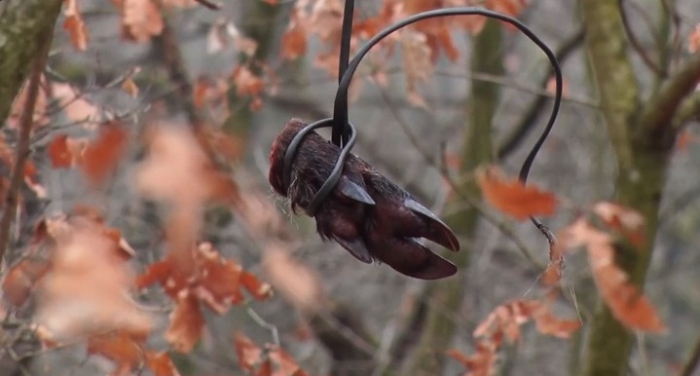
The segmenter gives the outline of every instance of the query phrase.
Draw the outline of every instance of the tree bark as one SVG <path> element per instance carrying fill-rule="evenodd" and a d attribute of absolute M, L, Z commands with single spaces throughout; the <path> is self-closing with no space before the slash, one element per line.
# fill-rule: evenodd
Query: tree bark
<path fill-rule="evenodd" d="M 467 282 L 467 271 L 471 254 L 469 243 L 464 243 L 459 253 L 446 255 L 459 266 L 459 274 L 447 279 L 426 284 L 423 296 L 427 301 L 428 310 L 425 324 L 418 343 L 409 359 L 403 373 L 418 376 L 443 374 L 445 366 L 445 353 L 452 341 L 455 325 L 452 315 L 457 312 L 462 303 Z M 479 166 L 492 160 L 493 155 L 491 133 L 492 121 L 498 105 L 499 97 L 499 88 L 489 83 L 473 82 L 470 99 L 468 106 L 468 122 L 462 154 L 462 164 L 460 176 L 465 176 Z M 473 71 L 497 75 L 503 73 L 502 58 L 502 25 L 490 19 L 483 30 L 475 39 L 471 62 Z M 451 227 L 462 239 L 473 239 L 478 222 L 479 214 L 475 208 L 469 208 L 445 219 Z M 473 196 L 479 195 L 479 189 L 473 180 L 462 184 L 461 190 Z"/>
<path fill-rule="evenodd" d="M 5 0 L 9 2 L 0 8 L 0 128 L 8 117 L 12 103 L 28 76 L 31 68 L 31 62 L 39 52 L 45 35 L 51 35 L 50 31 L 54 29 L 61 7 L 62 1 L 58 0 Z"/>

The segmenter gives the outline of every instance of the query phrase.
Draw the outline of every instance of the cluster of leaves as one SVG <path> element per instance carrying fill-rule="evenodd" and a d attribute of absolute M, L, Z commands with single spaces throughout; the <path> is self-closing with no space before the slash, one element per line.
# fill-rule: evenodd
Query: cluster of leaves
<path fill-rule="evenodd" d="M 109 227 L 103 214 L 95 207 L 77 206 L 69 214 L 41 219 L 36 226 L 33 237 L 20 260 L 9 269 L 1 285 L 6 301 L 19 310 L 31 301 L 37 301 L 37 310 L 34 318 L 38 334 L 48 348 L 86 340 L 88 354 L 106 357 L 116 364 L 114 375 L 124 375 L 146 365 L 158 376 L 178 375 L 165 349 L 150 349 L 146 339 L 155 334 L 154 311 L 133 299 L 135 293 L 157 284 L 174 305 L 164 337 L 172 351 L 188 353 L 201 338 L 204 328 L 204 307 L 217 314 L 225 314 L 232 306 L 246 303 L 245 290 L 254 300 L 267 300 L 272 294 L 271 287 L 246 270 L 235 260 L 223 257 L 210 243 L 198 241 L 202 214 L 207 203 L 216 202 L 232 205 L 240 200 L 235 182 L 226 174 L 218 170 L 205 151 L 201 140 L 186 128 L 175 124 L 149 127 L 143 139 L 148 148 L 148 156 L 140 164 L 135 175 L 135 185 L 142 195 L 160 201 L 169 206 L 164 230 L 166 251 L 161 259 L 147 266 L 140 276 L 133 271 L 135 251 L 116 228 Z M 56 134 L 46 148 L 48 158 L 53 168 L 78 168 L 95 190 L 103 186 L 126 157 L 129 137 L 128 129 L 118 121 L 112 120 L 91 127 L 93 137 L 70 137 L 65 134 Z M 287 354 L 277 347 L 269 345 L 255 375 L 305 375 Z M 240 365 L 246 370 L 252 361 L 249 355 Z M 36 172 L 29 172 L 26 176 L 33 178 Z M 236 349 L 242 348 L 237 337 Z M 8 149 L 7 158 L 13 157 Z"/>
<path fill-rule="evenodd" d="M 543 300 L 516 300 L 504 303 L 495 308 L 480 324 L 473 333 L 475 341 L 475 353 L 469 356 L 455 349 L 448 351 L 448 355 L 456 360 L 469 370 L 468 376 L 486 376 L 495 374 L 498 352 L 506 339 L 511 344 L 521 339 L 520 327 L 529 322 L 534 321 L 537 329 L 542 334 L 555 336 L 561 338 L 567 338 L 580 327 L 580 321 L 560 319 L 551 312 L 551 305 L 557 297 L 553 290 Z"/>
<path fill-rule="evenodd" d="M 558 295 L 556 287 L 563 278 L 565 252 L 582 247 L 586 248 L 592 275 L 603 299 L 620 322 L 630 329 L 660 333 L 666 329 L 657 312 L 640 290 L 629 281 L 629 277 L 615 262 L 616 246 L 624 242 L 636 248 L 645 247 L 646 237 L 643 217 L 633 210 L 611 202 L 601 202 L 594 205 L 570 225 L 561 230 L 558 237 L 559 241 L 550 247 L 550 260 L 541 280 L 547 291 L 541 299 L 517 300 L 507 302 L 495 308 L 474 331 L 476 353 L 468 356 L 457 350 L 451 350 L 448 354 L 467 368 L 469 376 L 484 376 L 494 374 L 498 352 L 504 341 L 514 342 L 520 340 L 520 325 L 533 321 L 540 333 L 566 339 L 581 326 L 579 320 L 558 319 L 550 310 Z M 555 213 L 559 200 L 551 193 L 533 186 L 525 186 L 520 180 L 507 178 L 496 168 L 492 167 L 478 171 L 477 180 L 486 201 L 502 212 L 521 221 L 533 216 L 550 216 Z"/>
<path fill-rule="evenodd" d="M 428 107 L 419 91 L 419 85 L 427 82 L 433 73 L 436 62 L 442 56 L 453 62 L 457 61 L 460 55 L 452 34 L 463 29 L 473 34 L 479 33 L 487 20 L 479 16 L 470 16 L 458 17 L 454 16 L 423 21 L 400 30 L 388 37 L 371 55 L 371 75 L 377 84 L 386 84 L 386 71 L 380 71 L 377 67 L 387 66 L 386 62 L 391 58 L 397 50 L 401 51 L 402 69 L 405 75 L 407 99 L 412 105 Z M 327 49 L 317 54 L 314 60 L 315 65 L 337 77 L 343 5 L 342 0 L 324 0 L 310 1 L 296 1 L 289 25 L 283 37 L 281 55 L 283 59 L 293 60 L 306 54 L 309 38 L 316 37 Z M 413 14 L 430 10 L 450 7 L 475 5 L 474 1 L 466 0 L 384 0 L 377 12 L 355 22 L 353 26 L 351 48 L 357 48 L 362 40 L 372 37 L 382 29 L 397 21 Z M 527 4 L 526 0 L 489 0 L 483 3 L 484 7 L 510 15 L 517 16 Z M 362 80 L 356 80 L 351 97 L 357 97 Z"/>
<path fill-rule="evenodd" d="M 387 84 L 386 71 L 378 70 L 397 50 L 401 51 L 402 70 L 405 74 L 408 101 L 414 105 L 428 107 L 419 91 L 420 85 L 426 83 L 432 75 L 437 61 L 441 55 L 454 62 L 460 57 L 452 34 L 463 29 L 475 35 L 483 28 L 485 18 L 477 16 L 464 17 L 451 17 L 425 21 L 400 30 L 386 39 L 372 54 L 371 76 L 377 84 Z M 262 93 L 275 93 L 278 83 L 272 71 L 264 62 L 251 60 L 258 47 L 256 41 L 242 34 L 232 22 L 219 18 L 212 25 L 207 37 L 207 48 L 210 53 L 216 53 L 231 47 L 247 58 L 226 77 L 206 78 L 199 79 L 195 103 L 204 103 L 204 99 L 212 99 L 211 104 L 222 104 L 225 117 L 229 111 L 226 101 L 220 101 L 232 85 L 238 97 L 251 97 L 250 109 L 256 110 L 262 107 Z M 313 64 L 333 75 L 337 75 L 343 4 L 342 0 L 302 0 L 296 2 L 292 10 L 288 27 L 282 37 L 280 54 L 281 60 L 294 60 L 306 55 L 310 38 L 316 38 L 327 48 L 315 56 Z M 140 43 L 150 41 L 153 37 L 163 34 L 165 20 L 160 12 L 165 8 L 186 8 L 197 3 L 192 0 L 112 0 L 121 18 L 121 35 L 123 40 Z M 388 25 L 412 14 L 438 8 L 477 5 L 475 0 L 384 0 L 376 12 L 357 21 L 353 25 L 351 45 L 353 49 Z M 65 17 L 64 26 L 74 47 L 79 50 L 87 50 L 89 42 L 89 33 L 81 14 L 79 0 L 65 0 Z M 528 0 L 487 0 L 482 4 L 485 8 L 511 15 L 517 16 L 527 4 Z M 352 86 L 351 98 L 357 97 L 363 80 L 356 80 Z M 266 1 L 272 6 L 281 6 L 275 1 Z"/>

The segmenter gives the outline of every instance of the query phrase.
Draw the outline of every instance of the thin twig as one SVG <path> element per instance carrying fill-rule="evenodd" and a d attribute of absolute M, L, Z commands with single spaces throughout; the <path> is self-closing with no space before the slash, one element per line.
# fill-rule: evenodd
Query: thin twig
<path fill-rule="evenodd" d="M 154 38 L 154 44 L 160 51 L 163 57 L 162 62 L 168 73 L 170 81 L 174 83 L 176 89 L 177 101 L 184 111 L 193 130 L 196 131 L 205 123 L 206 117 L 201 110 L 197 109 L 194 103 L 194 88 L 188 76 L 180 49 L 170 22 L 170 19 L 164 10 L 162 12 L 165 19 L 163 30 L 160 36 Z"/>
<path fill-rule="evenodd" d="M 673 59 L 677 59 L 680 54 L 682 47 L 680 32 L 681 28 L 682 18 L 678 12 L 672 0 L 661 0 L 662 8 L 666 16 L 671 18 L 673 25 L 673 35 L 670 52 L 672 57 L 668 59 L 668 63 L 666 69 L 673 63 Z M 663 41 L 664 43 L 667 41 Z"/>
<path fill-rule="evenodd" d="M 201 5 L 209 9 L 214 10 L 219 10 L 221 9 L 221 5 L 210 1 L 208 0 L 193 0 L 195 1 Z"/>
<path fill-rule="evenodd" d="M 280 339 L 278 330 L 275 325 L 269 323 L 260 316 L 253 308 L 249 306 L 246 309 L 247 314 L 260 326 L 270 331 L 272 336 L 273 344 L 280 348 Z"/>
<path fill-rule="evenodd" d="M 498 148 L 497 153 L 498 159 L 503 159 L 513 152 L 518 147 L 525 137 L 536 125 L 535 121 L 544 109 L 546 104 L 549 103 L 547 96 L 539 95 L 530 105 L 519 122 L 505 140 Z M 582 27 L 571 37 L 562 43 L 555 53 L 558 61 L 562 63 L 582 44 L 585 35 L 585 31 Z M 551 76 L 545 75 L 539 83 L 540 87 L 545 88 Z"/>
<path fill-rule="evenodd" d="M 660 77 L 666 77 L 667 73 L 664 69 L 660 67 L 654 62 L 641 45 L 635 33 L 631 29 L 625 10 L 623 3 L 624 0 L 618 0 L 618 5 L 624 29 L 631 46 L 640 57 L 646 66 Z"/>
<path fill-rule="evenodd" d="M 27 94 L 27 99 L 20 118 L 20 123 L 19 138 L 16 150 L 15 161 L 5 202 L 5 209 L 0 220 L 0 262 L 4 262 L 4 256 L 9 242 L 11 226 L 16 212 L 19 199 L 19 191 L 24 179 L 24 168 L 30 152 L 30 144 L 34 113 L 40 86 L 41 76 L 47 60 L 52 39 L 51 37 L 52 29 L 47 29 L 47 32 L 39 38 L 42 41 L 38 53 L 34 59 Z"/>
<path fill-rule="evenodd" d="M 692 376 L 697 367 L 700 362 L 700 336 L 696 341 L 688 359 L 684 364 L 679 376 Z"/>

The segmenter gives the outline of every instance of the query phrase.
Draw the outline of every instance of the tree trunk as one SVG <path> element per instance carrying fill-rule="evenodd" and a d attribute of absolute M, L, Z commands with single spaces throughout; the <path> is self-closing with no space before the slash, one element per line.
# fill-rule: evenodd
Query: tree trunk
<path fill-rule="evenodd" d="M 458 253 L 447 255 L 460 269 L 457 275 L 447 279 L 426 284 L 422 296 L 427 300 L 428 310 L 425 325 L 418 343 L 408 361 L 408 366 L 403 373 L 417 376 L 430 375 L 440 375 L 444 373 L 445 353 L 452 341 L 455 325 L 452 315 L 457 312 L 462 303 L 467 280 L 466 275 L 472 250 L 466 242 Z M 495 85 L 478 81 L 473 83 L 468 110 L 468 120 L 462 155 L 462 164 L 460 176 L 465 176 L 479 166 L 492 160 L 493 156 L 491 134 L 492 120 L 496 111 L 499 99 L 499 88 Z M 502 25 L 490 19 L 481 33 L 476 37 L 472 54 L 472 71 L 497 75 L 503 73 L 501 44 L 502 36 Z M 480 213 L 474 208 L 469 208 L 446 219 L 451 228 L 463 239 L 474 239 Z M 477 196 L 480 192 L 473 179 L 460 187 L 466 194 Z"/>
<path fill-rule="evenodd" d="M 637 80 L 628 55 L 626 36 L 617 2 L 608 0 L 581 0 L 581 10 L 586 30 L 586 47 L 609 136 L 617 158 L 618 172 L 616 202 L 637 210 L 644 216 L 646 223 L 646 243 L 641 249 L 627 244 L 616 244 L 616 262 L 630 277 L 631 282 L 643 288 L 645 276 L 651 259 L 658 222 L 658 212 L 670 157 L 679 127 L 673 127 L 674 117 L 682 102 L 692 91 L 700 74 L 700 54 L 695 54 L 660 83 L 657 90 L 646 103 L 642 103 Z M 627 374 L 629 353 L 633 342 L 632 333 L 616 320 L 605 303 L 599 300 L 590 326 L 583 367 L 581 374 L 585 376 L 620 376 Z"/>

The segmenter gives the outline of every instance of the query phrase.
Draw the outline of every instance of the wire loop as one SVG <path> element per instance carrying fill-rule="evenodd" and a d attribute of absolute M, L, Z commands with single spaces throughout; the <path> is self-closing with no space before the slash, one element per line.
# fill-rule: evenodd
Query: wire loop
<path fill-rule="evenodd" d="M 343 146 L 337 160 L 333 170 L 329 176 L 305 209 L 306 213 L 310 216 L 314 217 L 322 202 L 326 199 L 342 176 L 344 162 L 350 152 L 356 141 L 356 130 L 353 124 L 348 122 L 349 135 L 349 139 Z M 303 140 L 307 134 L 319 128 L 333 127 L 335 123 L 332 118 L 327 118 L 308 125 L 299 131 L 291 141 L 284 155 L 283 182 L 285 187 L 289 189 L 291 182 L 292 165 Z"/>
<path fill-rule="evenodd" d="M 389 35 L 402 28 L 423 20 L 439 17 L 463 15 L 478 15 L 502 21 L 514 26 L 542 50 L 549 59 L 555 74 L 555 96 L 551 115 L 544 130 L 528 154 L 521 167 L 519 174 L 519 181 L 526 182 L 534 160 L 553 127 L 561 104 L 563 85 L 561 69 L 553 51 L 525 25 L 516 19 L 499 13 L 480 8 L 470 7 L 460 7 L 432 10 L 410 16 L 382 30 L 363 45 L 348 63 L 353 16 L 354 0 L 346 0 L 343 20 L 339 69 L 339 83 L 334 103 L 333 118 L 324 119 L 311 124 L 302 129 L 293 139 L 287 149 L 284 160 L 284 183 L 289 187 L 293 162 L 297 151 L 306 135 L 315 129 L 325 127 L 332 127 L 332 142 L 342 149 L 332 172 L 306 208 L 307 215 L 313 216 L 322 202 L 326 199 L 341 177 L 344 163 L 356 140 L 356 128 L 348 121 L 348 92 L 350 83 L 362 60 L 372 48 Z M 534 217 L 530 219 L 541 230 L 545 227 Z"/>

